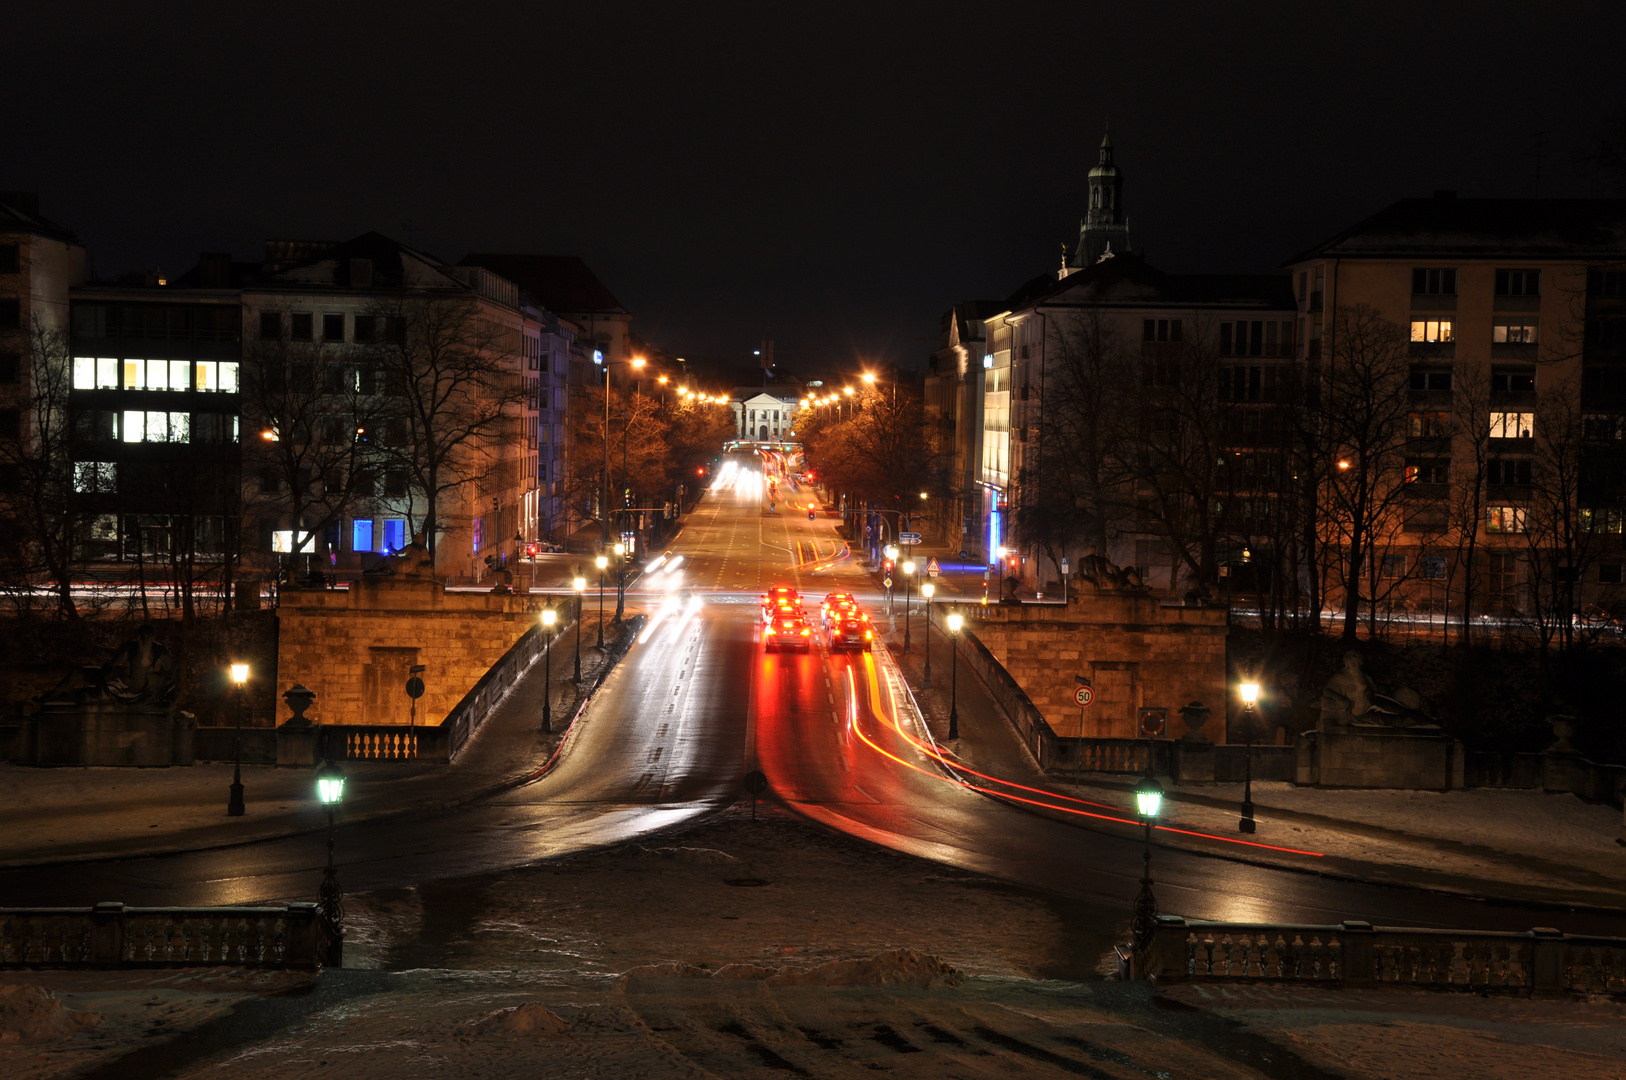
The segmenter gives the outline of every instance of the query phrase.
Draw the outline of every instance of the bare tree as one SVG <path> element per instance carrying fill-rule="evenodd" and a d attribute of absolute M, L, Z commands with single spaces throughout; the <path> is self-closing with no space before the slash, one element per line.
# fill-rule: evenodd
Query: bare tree
<path fill-rule="evenodd" d="M 1526 542 L 1526 565 L 1530 580 L 1530 617 L 1543 653 L 1555 646 L 1563 652 L 1577 644 L 1577 616 L 1580 610 L 1579 585 L 1599 555 L 1604 535 L 1594 516 L 1581 506 L 1586 465 L 1583 416 L 1579 406 L 1579 391 L 1573 380 L 1557 380 L 1542 389 L 1537 412 L 1530 504 L 1518 524 Z"/>
<path fill-rule="evenodd" d="M 1365 304 L 1338 309 L 1328 356 L 1321 368 L 1316 425 L 1320 471 L 1318 518 L 1324 575 L 1341 589 L 1343 596 L 1343 638 L 1353 641 L 1357 637 L 1367 562 L 1373 555 L 1373 546 L 1391 516 L 1399 511 L 1405 485 L 1404 454 L 1409 436 L 1449 439 L 1449 431 L 1408 431 L 1409 354 L 1401 329 Z"/>
<path fill-rule="evenodd" d="M 75 482 L 91 490 L 110 489 L 115 479 L 92 462 L 77 471 L 72 460 L 69 403 L 72 370 L 66 333 L 59 329 L 47 328 L 37 318 L 31 323 L 26 340 L 29 355 L 22 367 L 25 377 L 16 438 L 0 437 L 0 535 L 0 569 L 5 585 L 22 598 L 30 596 L 42 580 L 50 583 L 57 615 L 76 621 L 80 614 L 73 596 L 71 574 L 83 520 L 75 505 Z"/>
<path fill-rule="evenodd" d="M 384 447 L 391 464 L 404 472 L 414 493 L 422 500 L 421 528 L 433 558 L 444 523 L 446 500 L 471 488 L 477 491 L 503 478 L 506 447 L 524 439 L 518 417 L 527 392 L 504 328 L 486 315 L 475 297 L 459 292 L 443 296 L 408 294 L 377 305 L 372 317 L 385 319 L 384 340 L 373 350 L 382 376 L 383 423 L 399 427 L 400 443 Z"/>

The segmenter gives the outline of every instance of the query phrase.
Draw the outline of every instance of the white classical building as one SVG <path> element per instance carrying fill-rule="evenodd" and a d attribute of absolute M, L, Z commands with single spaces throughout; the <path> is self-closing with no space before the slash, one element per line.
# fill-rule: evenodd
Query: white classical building
<path fill-rule="evenodd" d="M 736 439 L 741 442 L 758 443 L 775 443 L 796 440 L 795 415 L 799 406 L 799 399 L 793 387 L 745 388 L 736 387 L 731 394 L 731 407 L 734 414 Z"/>

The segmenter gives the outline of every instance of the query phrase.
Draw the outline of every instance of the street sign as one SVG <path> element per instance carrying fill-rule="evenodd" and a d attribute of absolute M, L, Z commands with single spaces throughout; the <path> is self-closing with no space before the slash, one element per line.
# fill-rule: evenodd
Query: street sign
<path fill-rule="evenodd" d="M 746 791 L 754 796 L 760 795 L 766 791 L 768 785 L 766 775 L 758 770 L 753 770 L 744 775 L 744 786 Z"/>
<path fill-rule="evenodd" d="M 927 567 L 927 572 L 929 576 L 934 577 L 939 576 L 941 572 L 941 566 L 934 557 L 929 560 Z"/>
<path fill-rule="evenodd" d="M 1085 708 L 1092 704 L 1093 700 L 1093 689 L 1088 686 L 1077 686 L 1074 692 L 1074 701 L 1081 708 Z"/>
<path fill-rule="evenodd" d="M 418 699 L 424 694 L 425 690 L 424 684 L 421 678 L 414 676 L 407 680 L 405 689 L 409 697 L 413 699 Z"/>
<path fill-rule="evenodd" d="M 1162 734 L 1166 725 L 1166 716 L 1167 710 L 1163 708 L 1141 708 L 1139 712 L 1139 726 L 1142 734 L 1148 737 L 1156 737 Z"/>
<path fill-rule="evenodd" d="M 893 587 L 893 581 L 891 577 L 885 578 L 883 583 L 885 588 L 890 589 Z"/>
<path fill-rule="evenodd" d="M 1070 571 L 1070 561 L 1068 557 L 1063 557 L 1060 562 L 1061 573 L 1066 577 Z"/>
<path fill-rule="evenodd" d="M 922 539 L 921 534 L 914 532 L 901 532 L 899 535 L 899 543 L 905 545 L 917 545 L 921 543 Z"/>

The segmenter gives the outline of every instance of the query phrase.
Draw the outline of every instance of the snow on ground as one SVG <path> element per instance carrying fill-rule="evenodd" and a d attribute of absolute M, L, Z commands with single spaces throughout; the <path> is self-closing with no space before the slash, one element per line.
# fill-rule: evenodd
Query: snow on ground
<path fill-rule="evenodd" d="M 1128 913 L 1037 894 L 852 841 L 764 807 L 757 823 L 741 808 L 650 842 L 484 877 L 350 896 L 346 970 L 311 975 L 233 971 L 8 972 L 0 976 L 0 1075 L 38 1080 L 94 1075 L 129 1080 L 161 1076 L 250 1080 L 326 1074 L 361 1080 L 431 1077 L 760 1077 L 806 1076 L 1190 1078 L 1443 1076 L 1524 1077 L 1536 1070 L 1583 1079 L 1626 1075 L 1626 1006 L 1613 1002 L 1525 1001 L 1439 993 L 1198 986 L 1155 992 L 1147 985 L 1101 981 L 1096 972 Z"/>

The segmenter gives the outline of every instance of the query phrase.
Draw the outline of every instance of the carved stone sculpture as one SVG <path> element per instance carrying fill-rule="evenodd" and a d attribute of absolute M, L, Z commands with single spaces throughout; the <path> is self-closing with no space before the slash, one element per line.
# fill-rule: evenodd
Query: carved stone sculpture
<path fill-rule="evenodd" d="M 108 698 L 130 704 L 170 705 L 174 702 L 178 687 L 173 660 L 166 646 L 156 638 L 156 630 L 150 623 L 139 626 L 136 637 L 126 641 L 103 667 L 101 673 L 103 694 Z"/>

